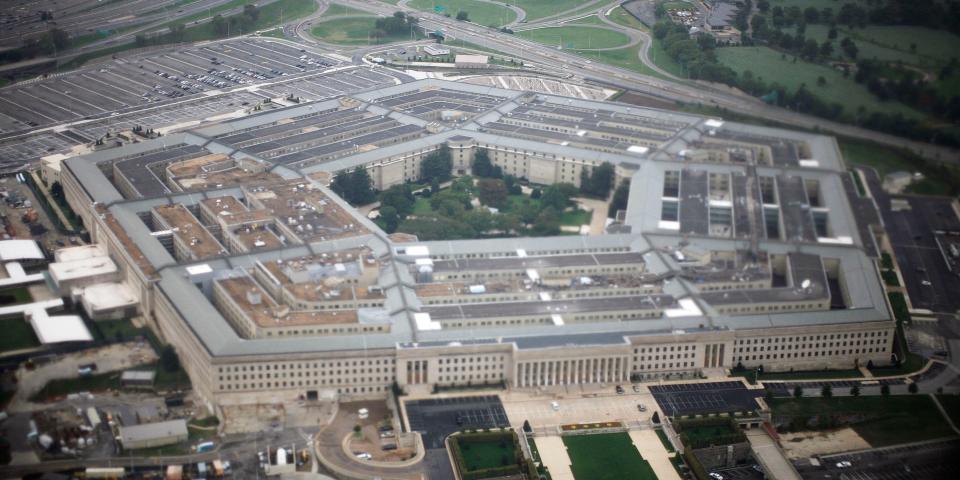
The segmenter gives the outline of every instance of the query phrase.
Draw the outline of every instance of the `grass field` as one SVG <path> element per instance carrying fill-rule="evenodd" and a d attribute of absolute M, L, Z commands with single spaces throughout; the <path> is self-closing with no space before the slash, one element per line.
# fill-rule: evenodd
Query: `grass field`
<path fill-rule="evenodd" d="M 648 31 L 648 28 L 622 7 L 617 7 L 606 17 L 609 19 L 623 26 L 643 31 Z"/>
<path fill-rule="evenodd" d="M 472 471 L 503 466 L 502 459 L 505 458 L 511 463 L 516 459 L 516 453 L 514 443 L 508 436 L 504 436 L 502 440 L 497 439 L 479 440 L 475 440 L 467 442 L 460 442 L 460 448 L 463 455 L 466 471 Z"/>
<path fill-rule="evenodd" d="M 766 47 L 728 47 L 717 49 L 718 61 L 739 73 L 749 70 L 757 77 L 768 83 L 778 83 L 793 92 L 802 85 L 826 102 L 837 103 L 844 107 L 844 114 L 850 116 L 855 115 L 861 106 L 869 112 L 900 113 L 909 118 L 923 118 L 925 115 L 902 104 L 894 102 L 881 102 L 863 86 L 856 83 L 852 78 L 844 78 L 841 72 L 829 67 L 798 60 L 794 63 L 792 55 L 788 55 L 784 58 L 781 53 Z M 818 86 L 818 77 L 823 77 L 826 81 L 826 86 Z"/>
<path fill-rule="evenodd" d="M 774 416 L 799 417 L 809 417 L 831 415 L 857 420 L 864 419 L 851 425 L 856 432 L 874 447 L 954 436 L 955 432 L 951 429 L 928 396 L 911 395 L 907 396 L 834 397 L 830 399 L 816 398 L 787 399 L 779 398 L 773 399 L 770 403 Z"/>
<path fill-rule="evenodd" d="M 572 50 L 570 51 L 590 60 L 603 63 L 633 71 L 642 74 L 660 78 L 665 77 L 643 64 L 639 58 L 639 46 L 631 46 L 618 49 L 597 51 L 583 50 Z"/>
<path fill-rule="evenodd" d="M 565 26 L 563 27 L 552 27 L 518 32 L 517 35 L 526 39 L 552 46 L 562 46 L 563 48 L 584 49 L 611 48 L 627 44 L 630 40 L 625 34 L 610 30 L 585 26 Z"/>
<path fill-rule="evenodd" d="M 623 479 L 640 480 L 656 480 L 656 476 L 647 461 L 643 459 L 627 433 L 615 433 L 611 434 L 583 435 L 562 437 L 572 464 L 571 470 L 576 480 L 619 480 Z"/>
<path fill-rule="evenodd" d="M 491 3 L 480 2 L 473 0 L 413 0 L 407 4 L 413 8 L 424 11 L 434 12 L 434 6 L 442 6 L 447 8 L 441 13 L 448 14 L 453 18 L 461 11 L 468 12 L 470 22 L 485 26 L 499 27 L 508 24 L 516 19 L 516 14 L 508 8 Z"/>
<path fill-rule="evenodd" d="M 21 317 L 17 318 L 12 318 L 0 319 L 0 328 L 2 328 L 4 333 L 0 337 L 0 352 L 5 352 L 35 347 L 40 345 L 31 325 Z"/>
<path fill-rule="evenodd" d="M 524 10 L 527 22 L 546 17 L 570 10 L 574 9 L 579 5 L 586 2 L 588 0 L 505 0 L 504 3 L 513 4 Z M 600 4 L 596 4 L 592 8 L 599 8 Z"/>
<path fill-rule="evenodd" d="M 408 35 L 391 35 L 378 39 L 369 38 L 369 33 L 374 30 L 377 17 L 345 17 L 316 23 L 311 31 L 311 35 L 325 42 L 341 45 L 361 45 L 389 43 L 411 39 Z M 415 31 L 416 38 L 422 38 L 422 35 Z"/>

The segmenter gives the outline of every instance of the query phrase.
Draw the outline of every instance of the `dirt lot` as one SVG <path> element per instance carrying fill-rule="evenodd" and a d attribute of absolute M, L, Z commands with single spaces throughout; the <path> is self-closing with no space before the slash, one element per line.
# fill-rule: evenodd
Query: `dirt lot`
<path fill-rule="evenodd" d="M 96 363 L 99 373 L 104 373 L 123 370 L 139 365 L 155 362 L 159 359 L 148 343 L 126 342 L 69 354 L 50 363 L 42 365 L 31 371 L 21 367 L 17 372 L 19 387 L 9 407 L 10 411 L 24 411 L 33 410 L 40 407 L 27 401 L 29 397 L 43 388 L 48 381 L 60 378 L 76 378 L 80 375 L 76 372 L 80 364 Z"/>
<path fill-rule="evenodd" d="M 792 460 L 811 457 L 817 455 L 871 448 L 870 444 L 863 439 L 851 428 L 842 428 L 837 430 L 788 433 L 781 435 L 781 443 L 788 458 Z"/>

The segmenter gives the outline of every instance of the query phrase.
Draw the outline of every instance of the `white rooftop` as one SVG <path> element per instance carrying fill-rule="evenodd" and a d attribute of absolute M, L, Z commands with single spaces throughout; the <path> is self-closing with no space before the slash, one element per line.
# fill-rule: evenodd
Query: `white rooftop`
<path fill-rule="evenodd" d="M 18 239 L 4 240 L 0 241 L 0 261 L 31 260 L 41 260 L 45 258 L 43 253 L 36 241 L 32 240 Z"/>
<path fill-rule="evenodd" d="M 92 341 L 93 338 L 80 316 L 72 315 L 50 316 L 45 308 L 39 307 L 28 311 L 29 320 L 39 341 L 43 344 L 82 341 Z"/>
<path fill-rule="evenodd" d="M 49 272 L 54 281 L 58 284 L 65 281 L 91 277 L 105 274 L 116 273 L 118 270 L 112 259 L 106 256 L 85 258 L 73 261 L 53 263 L 49 265 Z"/>
<path fill-rule="evenodd" d="M 123 283 L 100 283 L 84 287 L 81 292 L 82 300 L 85 305 L 89 305 L 93 311 L 107 310 L 136 305 L 139 301 L 136 291 L 128 285 Z"/>
<path fill-rule="evenodd" d="M 56 262 L 68 262 L 97 257 L 101 257 L 107 255 L 107 253 L 103 246 L 99 244 L 92 244 L 90 245 L 86 245 L 63 248 L 55 251 L 54 256 Z"/>

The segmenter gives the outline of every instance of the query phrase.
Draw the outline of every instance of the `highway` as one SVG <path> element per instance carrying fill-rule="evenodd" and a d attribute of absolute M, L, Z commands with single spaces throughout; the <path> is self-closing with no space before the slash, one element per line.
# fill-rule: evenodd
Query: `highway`
<path fill-rule="evenodd" d="M 497 30 L 435 14 L 392 5 L 376 0 L 337 0 L 341 4 L 383 15 L 391 15 L 399 9 L 419 18 L 422 26 L 429 31 L 441 30 L 447 35 L 529 61 L 549 66 L 579 78 L 670 100 L 724 108 L 730 111 L 802 129 L 815 130 L 907 149 L 934 161 L 960 164 L 960 151 L 954 149 L 916 141 L 795 112 L 766 104 L 756 98 L 712 88 L 704 84 L 691 84 L 661 79 L 589 60 L 581 56 L 533 42 Z M 652 64 L 646 55 L 640 55 L 645 63 Z"/>

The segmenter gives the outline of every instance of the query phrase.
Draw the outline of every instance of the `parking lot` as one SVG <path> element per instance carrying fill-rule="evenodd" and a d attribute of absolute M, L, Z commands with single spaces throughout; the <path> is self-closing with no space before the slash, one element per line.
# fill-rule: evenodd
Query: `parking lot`
<path fill-rule="evenodd" d="M 950 270 L 937 241 L 936 232 L 960 232 L 960 221 L 951 205 L 951 199 L 944 197 L 914 196 L 890 196 L 881 189 L 880 180 L 875 171 L 866 168 L 864 172 L 881 212 L 887 233 L 903 277 L 913 308 L 945 313 L 953 313 L 960 309 L 960 297 L 954 293 L 960 291 L 960 277 Z M 891 200 L 901 200 L 909 203 L 910 209 L 895 211 L 891 210 Z"/>
<path fill-rule="evenodd" d="M 493 428 L 510 426 L 504 407 L 497 395 L 475 396 L 416 400 L 405 402 L 410 431 L 421 431 L 426 452 L 423 463 L 431 480 L 445 480 L 454 478 L 444 444 L 444 439 L 452 433 L 465 428 Z"/>
<path fill-rule="evenodd" d="M 893 480 L 924 479 L 955 479 L 960 473 L 960 458 L 956 455 L 960 450 L 960 440 L 929 442 L 870 450 L 856 453 L 832 455 L 820 457 L 821 466 L 812 466 L 808 460 L 799 460 L 794 463 L 804 479 Z"/>
<path fill-rule="evenodd" d="M 126 110 L 149 104 L 295 75 L 319 71 L 339 65 L 339 61 L 324 56 L 318 52 L 284 42 L 257 38 L 244 38 L 198 46 L 177 48 L 166 51 L 120 58 L 47 79 L 13 85 L 0 91 L 0 133 L 8 132 Z"/>
<path fill-rule="evenodd" d="M 760 389 L 748 390 L 743 383 L 738 381 L 680 384 L 658 385 L 648 387 L 665 414 L 669 416 L 681 416 L 713 413 L 753 411 L 757 407 L 755 399 L 764 395 L 764 390 Z"/>
<path fill-rule="evenodd" d="M 45 155 L 69 150 L 74 145 L 95 141 L 108 133 L 129 129 L 136 125 L 156 129 L 173 125 L 185 125 L 227 113 L 252 109 L 266 99 L 292 96 L 304 101 L 327 99 L 347 93 L 396 84 L 409 79 L 403 74 L 367 67 L 352 67 L 312 49 L 274 39 L 243 38 L 120 58 L 51 78 L 18 84 L 0 90 L 0 171 L 12 171 Z M 25 135 L 31 129 L 70 122 L 68 128 Z"/>

